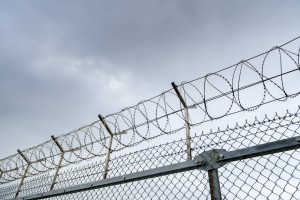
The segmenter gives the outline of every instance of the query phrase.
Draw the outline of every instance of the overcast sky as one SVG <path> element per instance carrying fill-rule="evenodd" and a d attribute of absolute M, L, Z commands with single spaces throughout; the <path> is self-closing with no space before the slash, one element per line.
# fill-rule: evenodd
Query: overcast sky
<path fill-rule="evenodd" d="M 33 0 L 24 1 L 2 0 L 0 4 L 0 150 L 0 158 L 16 153 L 16 149 L 25 149 L 49 139 L 52 134 L 59 135 L 96 120 L 99 113 L 106 115 L 158 94 L 171 87 L 170 83 L 174 81 L 178 83 L 196 78 L 217 70 L 264 51 L 300 35 L 300 1 L 248 1 L 238 0 L 234 1 L 134 0 L 97 1 L 87 0 L 51 0 L 47 1 Z"/>

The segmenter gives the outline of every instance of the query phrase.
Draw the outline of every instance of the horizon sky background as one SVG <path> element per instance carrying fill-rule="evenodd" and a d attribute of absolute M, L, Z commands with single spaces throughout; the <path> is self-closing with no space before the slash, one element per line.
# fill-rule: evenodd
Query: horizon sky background
<path fill-rule="evenodd" d="M 97 120 L 97 114 L 107 115 L 159 94 L 171 87 L 171 82 L 179 83 L 200 77 L 266 51 L 273 47 L 284 43 L 300 35 L 300 1 L 232 1 L 228 2 L 216 1 L 186 1 L 174 0 L 160 1 L 156 0 L 100 1 L 58 0 L 46 1 L 31 0 L 27 1 L 10 1 L 0 1 L 0 137 L 0 159 L 16 153 L 17 149 L 25 149 L 50 139 L 51 135 L 60 135 Z"/>

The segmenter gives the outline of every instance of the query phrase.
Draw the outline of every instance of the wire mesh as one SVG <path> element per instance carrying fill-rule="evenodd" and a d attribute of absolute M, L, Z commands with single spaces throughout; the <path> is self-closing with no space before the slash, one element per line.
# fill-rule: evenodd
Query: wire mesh
<path fill-rule="evenodd" d="M 300 183 L 299 162 L 300 161 L 299 150 L 288 151 L 230 163 L 219 169 L 220 182 L 223 199 L 298 199 L 300 194 L 298 187 Z M 125 183 L 120 185 L 56 197 L 50 199 L 96 199 L 100 198 L 107 199 L 210 199 L 207 173 L 205 171 L 193 170 L 130 183 Z M 296 112 L 292 113 L 288 111 L 283 115 L 276 115 L 271 118 L 266 117 L 262 120 L 255 119 L 252 123 L 247 121 L 242 125 L 238 125 L 214 132 L 205 133 L 191 137 L 193 155 L 197 155 L 205 151 L 216 149 L 223 149 L 230 151 L 258 145 L 293 137 L 300 135 L 300 107 Z M 138 151 L 115 157 L 110 161 L 108 177 L 109 178 L 169 165 L 186 161 L 186 144 L 184 139 L 148 148 Z M 65 188 L 76 185 L 101 180 L 103 175 L 103 162 L 96 162 L 75 168 L 63 169 L 59 174 L 57 181 L 55 185 L 55 189 Z M 24 184 L 21 191 L 20 196 L 44 192 L 49 190 L 53 174 L 45 173 L 41 175 L 27 180 Z M 18 184 L 5 188 L 1 188 L 1 198 L 6 199 L 12 198 L 17 188 Z"/>
<path fill-rule="evenodd" d="M 199 171 L 193 171 L 191 172 L 187 172 L 170 175 L 166 176 L 158 177 L 151 179 L 147 179 L 135 182 L 122 184 L 122 185 L 113 186 L 102 189 L 98 189 L 90 191 L 81 192 L 76 194 L 71 194 L 58 197 L 50 198 L 53 199 L 134 199 L 179 199 L 199 199 L 199 197 L 209 197 L 209 189 L 207 188 L 206 173 Z"/>

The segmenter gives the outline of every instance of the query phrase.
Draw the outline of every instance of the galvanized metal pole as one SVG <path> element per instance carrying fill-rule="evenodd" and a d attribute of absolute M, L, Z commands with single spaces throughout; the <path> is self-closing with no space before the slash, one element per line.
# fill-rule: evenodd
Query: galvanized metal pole
<path fill-rule="evenodd" d="M 98 115 L 99 118 L 105 127 L 107 131 L 110 135 L 110 141 L 109 139 L 108 149 L 105 162 L 104 167 L 103 179 L 106 179 L 107 177 L 109 165 L 110 158 L 112 151 L 113 134 L 113 133 L 103 117 L 100 115 Z"/>
<path fill-rule="evenodd" d="M 31 163 L 29 163 L 26 168 L 20 183 L 17 190 L 15 197 L 16 198 L 17 198 L 21 190 L 22 186 L 24 183 L 26 177 Z"/>
<path fill-rule="evenodd" d="M 29 168 L 31 164 L 30 160 L 18 149 L 17 152 L 18 150 L 18 152 L 25 161 L 26 161 L 27 165 L 27 166 L 22 177 L 21 181 L 19 185 L 16 193 L 15 198 L 17 198 L 21 190 L 23 184 L 28 172 Z"/>
<path fill-rule="evenodd" d="M 110 156 L 112 152 L 112 146 L 113 136 L 110 136 L 108 151 L 106 157 L 104 168 L 103 179 L 106 179 L 107 178 L 108 170 L 109 166 Z"/>
<path fill-rule="evenodd" d="M 51 184 L 50 189 L 51 190 L 53 190 L 54 186 L 56 182 L 57 177 L 59 172 L 59 170 L 61 167 L 62 162 L 64 157 L 65 152 L 63 148 L 59 143 L 56 138 L 52 135 L 51 137 L 55 144 L 57 145 L 61 152 L 61 156 L 59 162 L 57 166 L 56 171 L 54 175 L 54 177 Z"/>
<path fill-rule="evenodd" d="M 185 114 L 184 113 L 185 122 L 186 138 L 186 142 L 187 150 L 186 148 L 187 156 L 187 160 L 191 160 L 192 158 L 191 146 L 190 129 L 189 118 L 188 107 L 186 103 L 178 89 L 178 87 L 173 81 L 171 84 L 177 95 L 180 101 L 184 108 Z"/>
<path fill-rule="evenodd" d="M 193 159 L 192 158 L 191 143 L 190 130 L 189 118 L 188 107 L 186 107 L 185 110 L 185 122 L 186 136 L 187 154 L 187 159 L 189 160 Z"/>
<path fill-rule="evenodd" d="M 213 170 L 208 170 L 209 183 L 210 189 L 211 200 L 222 200 L 221 191 L 219 180 L 218 171 L 217 169 L 211 169 Z"/>
<path fill-rule="evenodd" d="M 56 169 L 56 171 L 50 187 L 50 190 L 53 190 L 55 183 L 56 185 L 56 180 L 58 176 L 59 172 L 59 170 L 61 167 L 62 162 L 64 157 L 64 152 L 62 152 L 58 165 Z"/>
<path fill-rule="evenodd" d="M 65 150 L 57 140 L 57 138 L 52 135 L 51 137 L 55 144 L 57 145 L 61 152 L 61 156 L 57 166 L 56 171 L 53 178 L 50 188 L 50 190 L 53 190 L 54 186 L 56 184 L 57 176 L 58 178 L 60 167 L 61 169 L 62 162 L 64 158 L 65 153 L 75 151 L 80 149 L 80 147 L 72 149 L 66 150 Z"/>

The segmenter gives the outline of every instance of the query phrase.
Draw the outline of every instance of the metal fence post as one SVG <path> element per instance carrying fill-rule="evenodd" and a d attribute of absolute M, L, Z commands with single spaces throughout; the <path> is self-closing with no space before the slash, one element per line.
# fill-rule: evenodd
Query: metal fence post
<path fill-rule="evenodd" d="M 216 169 L 211 169 L 213 170 L 208 170 L 208 174 L 210 190 L 211 200 L 222 200 L 221 191 L 219 180 L 218 170 Z"/>
<path fill-rule="evenodd" d="M 104 167 L 103 179 L 106 179 L 107 177 L 109 165 L 110 158 L 112 151 L 113 136 L 116 135 L 126 134 L 126 132 L 124 131 L 116 133 L 113 133 L 112 131 L 106 122 L 103 116 L 99 114 L 98 117 L 102 123 L 105 127 L 110 136 L 110 138 L 108 146 L 108 151 L 107 153 L 105 162 Z"/>
<path fill-rule="evenodd" d="M 111 134 L 110 138 L 108 150 L 106 157 L 104 168 L 103 180 L 104 179 L 108 178 L 107 177 L 109 164 L 110 158 L 110 156 L 112 152 L 112 145 L 113 137 Z"/>
<path fill-rule="evenodd" d="M 187 155 L 187 160 L 191 160 L 192 159 L 191 146 L 190 128 L 189 119 L 189 115 L 188 110 L 189 108 L 186 103 L 178 89 L 178 86 L 173 82 L 172 81 L 172 86 L 176 93 L 180 101 L 184 108 L 185 114 L 184 112 L 186 134 L 186 139 L 187 151 L 186 149 Z"/>
<path fill-rule="evenodd" d="M 25 161 L 26 161 L 27 165 L 27 166 L 22 177 L 21 181 L 19 185 L 16 193 L 15 198 L 18 197 L 19 194 L 21 190 L 21 188 L 27 175 L 29 168 L 32 163 L 31 162 L 26 156 L 27 155 L 24 155 L 19 149 L 17 150 L 18 152 Z"/>
<path fill-rule="evenodd" d="M 98 115 L 98 116 L 102 123 L 105 127 L 107 131 L 110 135 L 109 145 L 108 147 L 108 151 L 106 157 L 104 168 L 103 179 L 106 179 L 107 177 L 108 170 L 110 158 L 110 156 L 112 152 L 112 146 L 113 138 L 113 134 L 110 128 L 103 117 L 100 115 Z"/>
<path fill-rule="evenodd" d="M 52 135 L 51 137 L 55 144 L 57 145 L 61 152 L 61 156 L 57 167 L 56 170 L 55 174 L 50 187 L 50 190 L 53 190 L 54 186 L 56 182 L 57 177 L 59 172 L 59 170 L 61 167 L 62 161 L 64 157 L 65 152 L 63 148 L 58 142 L 56 138 Z"/>
<path fill-rule="evenodd" d="M 53 190 L 55 183 L 56 185 L 56 180 L 58 176 L 60 168 L 61 168 L 62 162 L 64 158 L 65 153 L 66 153 L 78 150 L 80 149 L 80 147 L 67 150 L 65 150 L 57 140 L 57 138 L 52 135 L 51 137 L 52 139 L 58 147 L 59 148 L 61 152 L 61 156 L 57 167 L 56 170 L 55 174 L 50 187 L 50 190 Z"/>

